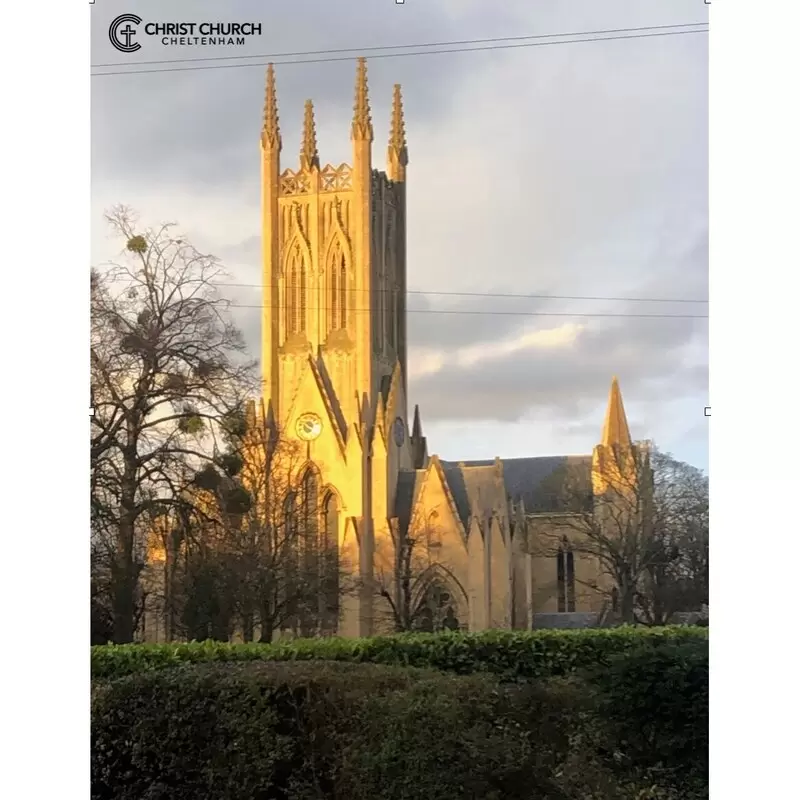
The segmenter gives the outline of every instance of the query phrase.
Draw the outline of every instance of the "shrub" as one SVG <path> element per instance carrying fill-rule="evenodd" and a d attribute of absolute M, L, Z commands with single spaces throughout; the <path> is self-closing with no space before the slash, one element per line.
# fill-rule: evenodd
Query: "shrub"
<path fill-rule="evenodd" d="M 566 798 L 557 779 L 569 751 L 578 700 L 570 686 L 504 686 L 490 676 L 461 676 L 383 666 L 317 662 L 184 665 L 172 670 L 144 672 L 95 686 L 92 702 L 92 797 L 96 800 L 149 800 L 208 797 L 217 800 L 345 798 L 349 800 L 503 798 Z"/>
<path fill-rule="evenodd" d="M 308 639 L 266 645 L 208 642 L 183 644 L 100 646 L 92 648 L 92 675 L 95 679 L 116 677 L 140 671 L 161 669 L 187 662 L 240 661 L 298 661 L 315 660 L 363 662 L 437 669 L 458 674 L 489 672 L 506 680 L 544 678 L 574 674 L 578 670 L 608 665 L 613 657 L 648 644 L 657 647 L 676 641 L 698 644 L 702 648 L 707 641 L 708 629 L 685 627 L 650 628 L 624 628 L 576 630 L 492 631 L 477 633 L 407 634 L 359 639 Z"/>
<path fill-rule="evenodd" d="M 592 670 L 587 676 L 595 694 L 595 727 L 598 746 L 612 755 L 612 760 L 624 769 L 632 767 L 649 780 L 665 786 L 679 788 L 682 799 L 701 795 L 696 792 L 707 791 L 709 741 L 708 736 L 709 692 L 708 641 L 701 644 L 676 641 L 662 647 L 643 646 L 612 658 L 607 667 Z"/>

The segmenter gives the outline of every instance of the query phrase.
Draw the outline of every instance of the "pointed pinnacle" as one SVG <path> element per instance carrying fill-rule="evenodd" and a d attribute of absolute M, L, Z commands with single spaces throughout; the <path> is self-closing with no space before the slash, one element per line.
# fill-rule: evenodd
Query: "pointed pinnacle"
<path fill-rule="evenodd" d="M 422 432 L 420 417 L 419 406 L 415 405 L 413 422 L 412 429 L 412 437 L 416 439 L 420 439 Z"/>
<path fill-rule="evenodd" d="M 309 169 L 313 166 L 319 167 L 319 160 L 317 148 L 313 103 L 310 99 L 305 102 L 305 108 L 303 130 L 303 141 L 300 156 L 300 161 L 302 169 Z"/>
<path fill-rule="evenodd" d="M 631 445 L 631 438 L 618 380 L 614 375 L 611 387 L 601 443 L 605 446 L 620 445 L 626 447 Z"/>
<path fill-rule="evenodd" d="M 404 166 L 407 162 L 407 156 L 406 149 L 407 147 L 402 100 L 401 89 L 401 84 L 394 84 L 393 97 L 391 128 L 390 134 L 389 147 L 395 151 L 402 160 Z"/>
<path fill-rule="evenodd" d="M 280 150 L 282 145 L 279 128 L 276 91 L 273 65 L 269 64 L 267 69 L 266 86 L 263 127 L 262 132 L 262 144 L 267 148 Z"/>
<path fill-rule="evenodd" d="M 358 59 L 355 95 L 354 112 L 352 126 L 351 139 L 373 141 L 373 129 L 371 120 L 368 93 L 366 59 L 362 57 Z"/>

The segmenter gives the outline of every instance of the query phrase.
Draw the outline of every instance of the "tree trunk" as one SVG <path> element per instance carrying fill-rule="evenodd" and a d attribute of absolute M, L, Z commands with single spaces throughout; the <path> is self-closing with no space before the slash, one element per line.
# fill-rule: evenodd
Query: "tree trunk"
<path fill-rule="evenodd" d="M 133 642 L 134 628 L 134 600 L 136 580 L 133 561 L 134 519 L 131 502 L 126 502 L 127 498 L 123 497 L 122 510 L 117 537 L 117 544 L 113 578 L 111 587 L 113 612 L 113 640 L 116 645 Z"/>
<path fill-rule="evenodd" d="M 631 624 L 635 623 L 635 586 L 628 575 L 622 575 L 619 584 L 619 590 L 620 612 L 621 619 L 624 624 Z"/>

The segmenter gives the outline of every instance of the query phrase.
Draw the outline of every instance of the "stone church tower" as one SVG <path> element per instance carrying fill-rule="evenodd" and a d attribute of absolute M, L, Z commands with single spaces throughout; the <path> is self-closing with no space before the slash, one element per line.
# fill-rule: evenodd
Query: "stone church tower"
<path fill-rule="evenodd" d="M 413 455 L 420 452 L 420 434 L 409 438 L 406 396 L 406 177 L 407 153 L 400 86 L 394 88 L 386 171 L 373 169 L 372 154 L 373 133 L 365 59 L 358 61 L 351 128 L 352 164 L 320 166 L 312 100 L 306 101 L 299 164 L 283 170 L 275 77 L 272 66 L 268 67 L 264 121 L 261 135 L 263 275 L 262 357 L 264 412 L 284 436 L 298 438 L 305 443 L 308 466 L 322 491 L 338 503 L 339 545 L 365 585 L 370 580 L 376 536 L 387 536 L 389 511 L 399 469 L 413 469 Z M 371 630 L 371 593 L 364 587 L 357 598 L 346 600 L 340 632 L 362 636 Z"/>

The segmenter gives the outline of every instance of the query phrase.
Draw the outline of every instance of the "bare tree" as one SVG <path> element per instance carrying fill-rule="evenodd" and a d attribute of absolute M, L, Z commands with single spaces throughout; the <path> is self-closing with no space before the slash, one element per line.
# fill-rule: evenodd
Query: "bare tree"
<path fill-rule="evenodd" d="M 413 520 L 404 532 L 395 523 L 391 529 L 391 538 L 376 547 L 375 569 L 372 580 L 373 589 L 380 601 L 377 611 L 377 621 L 387 623 L 396 632 L 419 630 L 432 631 L 458 627 L 448 586 L 439 578 L 446 568 L 441 562 L 442 537 L 443 529 L 434 510 L 425 520 Z"/>
<path fill-rule="evenodd" d="M 561 510 L 557 527 L 540 529 L 538 554 L 552 556 L 565 547 L 589 560 L 596 568 L 595 577 L 579 579 L 587 588 L 604 596 L 608 604 L 625 623 L 665 624 L 679 611 L 697 610 L 707 601 L 708 571 L 708 486 L 706 477 L 698 470 L 656 450 L 643 448 L 615 452 L 617 463 L 611 471 L 613 477 L 591 487 L 591 476 L 581 467 L 568 467 L 552 476 L 546 489 Z"/>
<path fill-rule="evenodd" d="M 698 611 L 709 603 L 709 489 L 707 477 L 698 469 L 656 451 L 653 455 L 653 505 L 656 511 L 653 534 L 659 554 L 652 560 L 641 583 L 636 605 L 642 620 L 653 625 L 666 624 L 677 612 Z"/>
<path fill-rule="evenodd" d="M 337 630 L 341 596 L 349 591 L 348 572 L 337 548 L 341 509 L 335 491 L 321 484 L 315 467 L 307 463 L 299 443 L 281 437 L 264 415 L 251 414 L 246 421 L 234 416 L 226 421 L 227 447 L 194 476 L 194 486 L 188 493 L 193 511 L 170 540 L 173 548 L 177 543 L 184 553 L 180 569 L 168 573 L 169 595 L 180 600 L 184 636 L 191 638 L 227 638 L 237 629 L 247 642 L 258 636 L 261 641 L 271 641 L 277 631 L 288 631 L 302 636 L 334 634 Z"/>
<path fill-rule="evenodd" d="M 245 362 L 243 337 L 227 317 L 227 302 L 219 296 L 215 284 L 223 274 L 216 258 L 201 253 L 165 225 L 158 229 L 139 231 L 134 216 L 120 207 L 106 217 L 124 246 L 123 263 L 93 270 L 91 286 L 91 383 L 93 408 L 91 447 L 91 490 L 93 522 L 108 537 L 114 642 L 132 642 L 135 626 L 136 600 L 152 510 L 183 501 L 186 486 L 182 484 L 188 462 L 197 468 L 212 457 L 217 425 L 254 386 L 253 365 Z"/>

